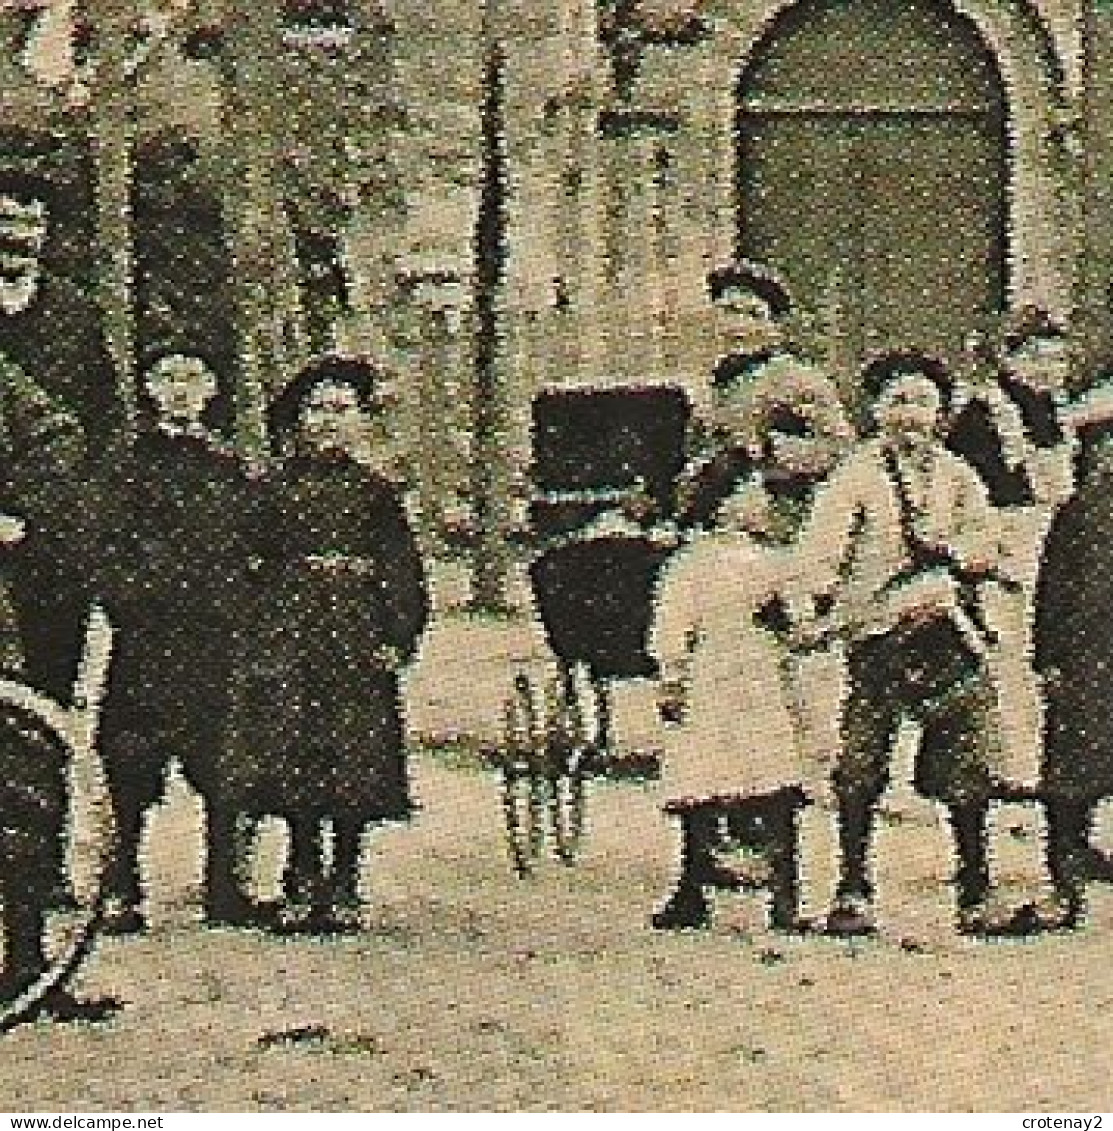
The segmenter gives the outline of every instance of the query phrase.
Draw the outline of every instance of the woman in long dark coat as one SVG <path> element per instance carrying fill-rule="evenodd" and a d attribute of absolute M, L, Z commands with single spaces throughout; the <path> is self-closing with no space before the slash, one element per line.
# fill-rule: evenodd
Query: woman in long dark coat
<path fill-rule="evenodd" d="M 429 613 L 419 550 L 395 486 L 366 465 L 371 373 L 363 363 L 328 357 L 302 374 L 274 407 L 270 423 L 277 442 L 294 432 L 294 454 L 271 477 L 258 548 L 261 554 L 260 591 L 266 604 L 247 674 L 246 694 L 255 701 L 249 738 L 253 754 L 237 768 L 248 779 L 229 786 L 248 810 L 284 816 L 290 824 L 291 850 L 285 881 L 286 921 L 290 927 L 347 928 L 358 924 L 359 904 L 357 890 L 361 836 L 367 824 L 408 818 L 412 807 L 404 748 L 399 672 L 412 658 Z M 330 818 L 333 826 L 332 866 L 325 875 L 322 824 Z"/>
<path fill-rule="evenodd" d="M 1089 879 L 1113 880 L 1113 862 L 1090 846 L 1090 829 L 1094 808 L 1101 799 L 1113 793 L 1113 712 L 1109 709 L 1113 687 L 1113 636 L 1108 619 L 1113 605 L 1113 440 L 1096 440 L 1083 434 L 1082 465 L 1075 494 L 1057 510 L 1044 544 L 1035 603 L 1035 664 L 1043 679 L 1045 709 L 1041 788 L 1046 805 L 1048 867 L 1065 926 L 1074 926 L 1082 913 L 1084 886 Z"/>

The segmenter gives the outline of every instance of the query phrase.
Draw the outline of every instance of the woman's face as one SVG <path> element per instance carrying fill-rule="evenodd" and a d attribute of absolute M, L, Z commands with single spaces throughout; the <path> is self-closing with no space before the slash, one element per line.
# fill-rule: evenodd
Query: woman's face
<path fill-rule="evenodd" d="M 942 399 L 938 388 L 929 377 L 916 374 L 904 374 L 890 382 L 881 393 L 875 412 L 876 418 L 883 433 L 889 437 L 908 442 L 921 442 L 934 437 L 939 426 L 942 409 Z"/>
<path fill-rule="evenodd" d="M 714 302 L 719 334 L 726 348 L 742 353 L 776 348 L 782 344 L 783 332 L 770 306 L 762 297 L 743 287 L 732 287 L 724 291 Z"/>
<path fill-rule="evenodd" d="M 342 382 L 322 381 L 310 391 L 302 405 L 300 423 L 301 439 L 310 450 L 320 453 L 352 453 L 359 445 L 366 429 L 367 420 L 354 387 Z"/>

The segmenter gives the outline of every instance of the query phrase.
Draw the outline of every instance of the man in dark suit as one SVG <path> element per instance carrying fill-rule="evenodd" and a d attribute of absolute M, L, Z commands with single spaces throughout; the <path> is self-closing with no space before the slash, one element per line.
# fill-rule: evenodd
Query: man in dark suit
<path fill-rule="evenodd" d="M 61 561 L 72 561 L 74 525 L 68 520 L 78 502 L 85 443 L 81 424 L 57 397 L 32 378 L 5 347 L 9 340 L 17 341 L 42 291 L 41 254 L 49 232 L 47 206 L 36 182 L 10 175 L 0 179 L 0 541 L 4 582 L 0 590 L 0 674 L 37 685 L 63 699 L 70 695 L 78 652 L 75 629 L 82 616 Z M 25 993 L 48 969 L 44 937 L 46 912 L 59 891 L 63 867 L 64 826 L 67 813 L 67 748 L 23 710 L 6 704 L 0 710 L 0 888 L 5 944 L 0 1000 Z M 114 1010 L 113 1002 L 80 1002 L 63 989 L 55 988 L 34 1008 L 60 1019 L 100 1020 Z"/>
<path fill-rule="evenodd" d="M 119 436 L 121 420 L 114 373 L 101 330 L 101 312 L 92 297 L 88 196 L 80 164 L 58 139 L 33 137 L 0 141 L 0 362 L 7 374 L 0 385 L 1 413 L 22 423 L 6 437 L 5 490 L 18 497 L 15 512 L 27 523 L 26 537 L 9 552 L 8 575 L 22 630 L 28 681 L 62 702 L 68 701 L 74 682 L 84 621 L 89 604 L 87 537 L 94 507 L 90 467 Z"/>

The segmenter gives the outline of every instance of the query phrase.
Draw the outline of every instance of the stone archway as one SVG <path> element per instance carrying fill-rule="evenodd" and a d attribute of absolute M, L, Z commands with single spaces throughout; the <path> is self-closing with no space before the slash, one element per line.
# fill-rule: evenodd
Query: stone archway
<path fill-rule="evenodd" d="M 975 25 L 947 0 L 912 0 L 897 7 L 882 0 L 805 0 L 779 13 L 749 55 L 738 84 L 737 144 L 738 252 L 779 268 L 803 307 L 822 313 L 850 364 L 889 348 L 924 348 L 955 358 L 969 332 L 984 329 L 1006 304 L 1008 248 L 1008 154 L 1005 87 L 993 57 Z"/>
<path fill-rule="evenodd" d="M 676 356 L 666 371 L 684 384 L 696 404 L 704 404 L 709 393 L 706 381 L 719 345 L 715 320 L 706 303 L 705 272 L 738 252 L 739 223 L 737 126 L 740 82 L 786 15 L 808 0 L 702 0 L 698 8 L 711 33 L 702 45 L 681 50 L 656 47 L 646 53 L 629 103 L 641 112 L 671 115 L 679 125 L 668 141 L 679 205 L 674 214 L 682 236 L 682 252 L 671 266 L 670 282 L 679 304 L 681 330 Z M 1077 249 L 1079 171 L 1065 144 L 1072 103 L 1068 64 L 1076 45 L 1064 29 L 1044 22 L 1033 0 L 951 0 L 943 9 L 949 21 L 974 32 L 1003 90 L 1002 114 L 1006 153 L 1003 218 L 1007 231 L 1003 286 L 1006 306 L 1040 303 L 1062 318 L 1070 318 Z M 672 12 L 690 11 L 693 0 L 655 0 L 655 7 Z"/>

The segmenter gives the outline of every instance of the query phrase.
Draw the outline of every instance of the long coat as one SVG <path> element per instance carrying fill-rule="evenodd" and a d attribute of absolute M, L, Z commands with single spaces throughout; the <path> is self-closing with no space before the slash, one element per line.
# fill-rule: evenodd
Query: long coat
<path fill-rule="evenodd" d="M 791 711 L 793 694 L 788 656 L 778 639 L 754 620 L 783 583 L 785 564 L 783 551 L 762 545 L 742 533 L 727 531 L 699 535 L 667 564 L 659 581 L 651 647 L 667 682 L 679 678 L 686 691 L 682 723 L 665 729 L 665 757 L 662 781 L 664 793 L 672 800 L 742 796 L 767 792 L 785 785 L 801 784 L 811 775 L 802 753 L 801 738 Z"/>
<path fill-rule="evenodd" d="M 365 821 L 405 818 L 412 808 L 404 750 L 398 673 L 413 655 L 429 614 L 426 586 L 418 548 L 397 492 L 386 480 L 349 459 L 295 459 L 270 479 L 269 504 L 261 513 L 259 550 L 264 563 L 258 577 L 256 630 L 247 641 L 240 689 L 241 713 L 236 738 L 240 751 L 229 773 L 228 788 L 248 810 L 279 815 L 348 816 Z"/>
<path fill-rule="evenodd" d="M 76 416 L 4 352 L 0 352 L 0 511 L 23 519 L 27 533 L 18 545 L 4 548 L 2 562 L 8 615 L 17 617 L 26 676 L 31 683 L 59 699 L 67 699 L 72 689 L 80 647 L 80 626 L 89 601 L 82 577 L 82 537 L 88 512 L 84 478 L 85 437 Z"/>
<path fill-rule="evenodd" d="M 1113 692 L 1113 633 L 1108 625 L 1113 593 L 1113 472 L 1098 468 L 1082 479 L 1076 494 L 1057 510 L 1045 541 L 1036 590 L 1034 643 L 1036 668 L 1042 676 L 1045 705 L 1042 777 L 1045 791 L 1091 802 L 1113 792 L 1113 715 L 1110 711 L 1110 697 Z"/>

